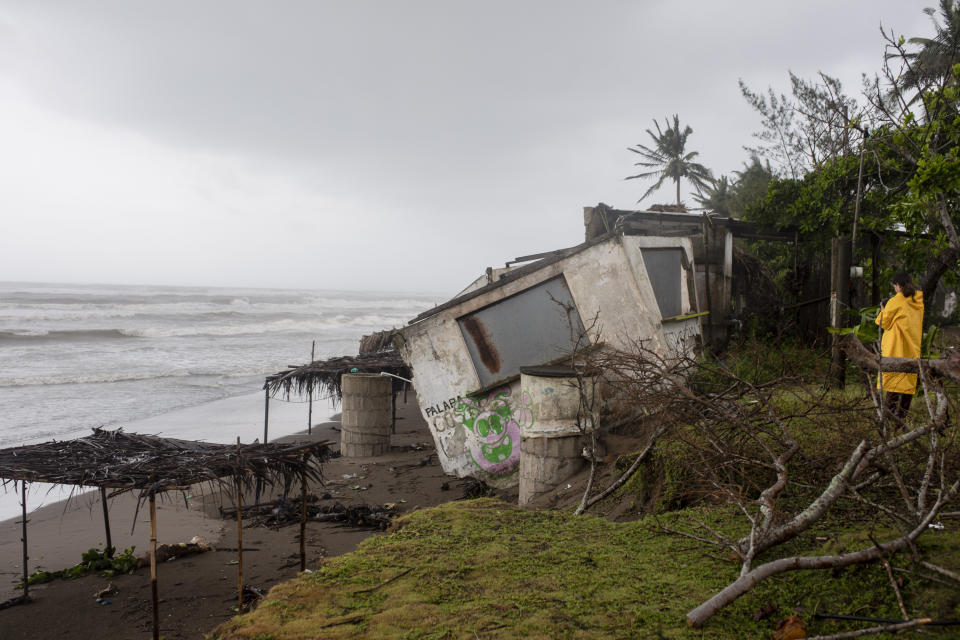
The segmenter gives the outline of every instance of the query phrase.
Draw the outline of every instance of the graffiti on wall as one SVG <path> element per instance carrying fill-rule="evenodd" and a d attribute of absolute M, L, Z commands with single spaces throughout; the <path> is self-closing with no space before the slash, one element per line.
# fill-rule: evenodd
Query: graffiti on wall
<path fill-rule="evenodd" d="M 493 475 L 503 476 L 513 473 L 518 466 L 520 455 L 520 442 L 522 431 L 533 425 L 532 402 L 527 391 L 513 397 L 510 386 L 503 386 L 493 391 L 485 398 L 461 398 L 453 409 L 459 415 L 464 425 L 473 434 L 467 440 L 468 449 L 472 462 L 482 470 Z"/>

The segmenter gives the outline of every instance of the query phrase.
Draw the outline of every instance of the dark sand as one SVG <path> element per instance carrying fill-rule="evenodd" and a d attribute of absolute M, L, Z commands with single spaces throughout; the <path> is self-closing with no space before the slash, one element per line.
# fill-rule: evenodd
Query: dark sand
<path fill-rule="evenodd" d="M 158 542 L 170 544 L 188 541 L 197 534 L 207 539 L 217 550 L 172 560 L 158 566 L 161 632 L 166 639 L 199 639 L 221 622 L 237 613 L 236 522 L 216 517 L 216 504 L 232 505 L 230 498 L 208 489 L 192 492 L 187 509 L 182 493 L 171 493 L 168 499 L 158 503 Z M 57 638 L 137 640 L 152 637 L 149 568 L 109 580 L 93 575 L 70 581 L 60 580 L 30 588 L 31 603 L 0 610 L 0 640 Z M 398 397 L 396 433 L 392 436 L 390 454 L 375 458 L 334 458 L 324 465 L 325 486 L 309 489 L 317 495 L 332 494 L 323 504 L 396 504 L 401 513 L 438 504 L 461 496 L 458 480 L 445 475 L 437 462 L 433 441 L 411 391 L 405 404 L 401 393 Z M 29 514 L 29 571 L 62 569 L 79 562 L 82 551 L 105 544 L 100 499 L 83 495 L 65 504 L 50 505 Z M 299 526 L 292 525 L 276 531 L 261 527 L 244 528 L 244 583 L 266 590 L 275 584 L 296 576 L 299 570 Z M 324 558 L 351 552 L 361 540 L 377 533 L 325 522 L 307 524 L 307 569 L 319 567 Z M 111 527 L 114 545 L 119 548 L 135 545 L 139 555 L 149 548 L 149 517 L 145 506 L 138 515 L 134 535 L 130 534 L 137 500 L 128 494 L 110 500 Z M 23 571 L 19 521 L 0 522 L 0 602 L 23 592 L 12 589 Z M 339 450 L 339 423 L 330 422 L 314 427 L 311 439 L 333 441 Z M 98 604 L 93 595 L 111 582 L 118 588 L 107 604 Z M 285 439 L 308 438 L 303 434 Z"/>

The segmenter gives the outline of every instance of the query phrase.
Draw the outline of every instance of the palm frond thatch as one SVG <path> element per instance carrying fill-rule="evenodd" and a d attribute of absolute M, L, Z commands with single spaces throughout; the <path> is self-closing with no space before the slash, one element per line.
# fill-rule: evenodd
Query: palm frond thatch
<path fill-rule="evenodd" d="M 363 336 L 360 341 L 359 350 L 359 355 L 367 355 L 393 351 L 394 349 L 393 338 L 395 330 L 390 329 L 373 333 L 373 334 Z"/>
<path fill-rule="evenodd" d="M 89 436 L 73 440 L 57 441 L 0 449 L 0 478 L 5 486 L 9 481 L 44 482 L 66 485 L 138 490 L 144 495 L 206 482 L 234 481 L 248 487 L 254 481 L 273 486 L 286 486 L 304 476 L 309 480 L 322 482 L 321 464 L 329 455 L 328 443 L 266 444 L 226 445 L 159 437 L 98 428 Z"/>
<path fill-rule="evenodd" d="M 344 373 L 387 373 L 405 378 L 411 378 L 411 372 L 397 352 L 387 352 L 336 357 L 288 369 L 266 378 L 264 387 L 272 397 L 283 396 L 289 398 L 291 393 L 302 396 L 308 396 L 317 391 L 321 391 L 338 402 L 342 399 L 341 378 Z M 394 380 L 396 390 L 399 381 Z"/>

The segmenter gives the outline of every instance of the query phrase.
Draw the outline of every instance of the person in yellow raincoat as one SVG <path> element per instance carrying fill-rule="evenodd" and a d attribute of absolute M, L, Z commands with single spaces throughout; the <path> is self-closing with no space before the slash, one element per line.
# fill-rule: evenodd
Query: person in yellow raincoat
<path fill-rule="evenodd" d="M 883 331 L 881 343 L 881 356 L 888 357 L 920 358 L 924 307 L 922 291 L 918 290 L 908 274 L 900 273 L 893 277 L 893 285 L 897 293 L 882 306 L 875 322 Z M 882 388 L 886 393 L 886 405 L 888 411 L 896 421 L 901 421 L 905 418 L 916 390 L 917 374 L 882 372 L 878 379 L 878 388 Z"/>

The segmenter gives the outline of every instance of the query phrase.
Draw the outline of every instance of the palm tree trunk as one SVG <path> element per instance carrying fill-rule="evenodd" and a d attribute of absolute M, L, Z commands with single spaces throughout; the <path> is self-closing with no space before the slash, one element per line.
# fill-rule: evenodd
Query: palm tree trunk
<path fill-rule="evenodd" d="M 677 202 L 675 203 L 679 206 L 681 204 L 680 197 L 680 181 L 678 178 L 676 181 L 676 196 Z"/>

